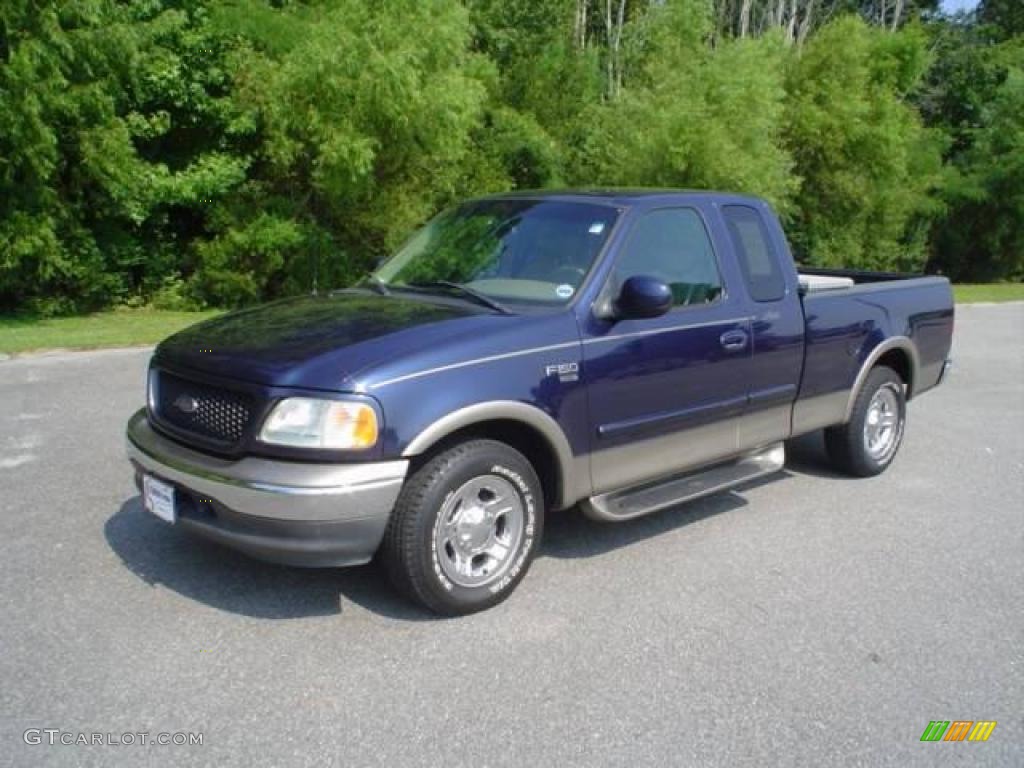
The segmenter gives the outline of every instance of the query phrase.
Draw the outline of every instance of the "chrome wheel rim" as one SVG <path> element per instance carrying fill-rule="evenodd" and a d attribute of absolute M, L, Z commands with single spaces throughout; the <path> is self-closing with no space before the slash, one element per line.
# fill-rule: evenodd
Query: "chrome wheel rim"
<path fill-rule="evenodd" d="M 877 462 L 883 462 L 891 458 L 898 446 L 903 427 L 899 395 L 895 384 L 886 384 L 875 393 L 870 402 L 865 419 L 863 432 L 864 446 L 869 456 Z"/>
<path fill-rule="evenodd" d="M 445 576 L 457 585 L 472 588 L 484 586 L 502 577 L 510 566 L 522 540 L 524 527 L 524 507 L 520 495 L 509 481 L 496 475 L 482 475 L 465 483 L 448 496 L 439 512 L 435 529 L 435 550 L 438 562 Z"/>

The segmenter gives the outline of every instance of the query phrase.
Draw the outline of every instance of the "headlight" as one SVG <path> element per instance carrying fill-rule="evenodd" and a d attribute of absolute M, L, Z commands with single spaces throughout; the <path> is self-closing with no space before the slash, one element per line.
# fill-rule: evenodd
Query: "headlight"
<path fill-rule="evenodd" d="M 375 410 L 366 403 L 297 397 L 284 399 L 277 404 L 264 423 L 259 438 L 262 442 L 281 445 L 348 450 L 360 450 L 374 446 L 378 437 L 378 424 Z"/>

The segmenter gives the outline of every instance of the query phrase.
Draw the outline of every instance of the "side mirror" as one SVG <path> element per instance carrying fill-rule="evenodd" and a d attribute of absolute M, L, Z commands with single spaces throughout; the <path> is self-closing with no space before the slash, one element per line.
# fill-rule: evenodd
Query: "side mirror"
<path fill-rule="evenodd" d="M 671 290 L 667 284 L 653 277 L 642 275 L 635 275 L 625 281 L 615 302 L 615 315 L 621 318 L 653 318 L 663 315 L 673 306 L 674 300 Z"/>

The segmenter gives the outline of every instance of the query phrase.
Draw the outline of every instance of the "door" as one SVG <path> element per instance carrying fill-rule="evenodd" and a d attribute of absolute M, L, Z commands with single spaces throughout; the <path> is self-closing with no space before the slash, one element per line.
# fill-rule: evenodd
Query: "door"
<path fill-rule="evenodd" d="M 595 494 L 621 488 L 729 456 L 737 451 L 739 420 L 745 408 L 751 350 L 749 317 L 744 313 L 744 297 L 727 290 L 702 213 L 692 206 L 651 209 L 633 221 L 601 297 L 616 296 L 624 280 L 635 275 L 655 276 L 671 287 L 675 306 L 662 317 L 650 319 L 590 320 L 583 332 L 584 365 L 592 432 L 591 470 Z"/>
<path fill-rule="evenodd" d="M 782 257 L 789 259 L 781 229 L 774 218 L 766 219 L 765 213 L 750 205 L 728 204 L 721 207 L 721 212 L 749 301 L 752 316 L 751 321 L 752 364 L 748 375 L 750 403 L 740 423 L 739 450 L 747 451 L 786 439 L 791 435 L 793 405 L 796 399 L 803 363 L 804 321 L 795 279 L 788 279 L 783 267 Z"/>

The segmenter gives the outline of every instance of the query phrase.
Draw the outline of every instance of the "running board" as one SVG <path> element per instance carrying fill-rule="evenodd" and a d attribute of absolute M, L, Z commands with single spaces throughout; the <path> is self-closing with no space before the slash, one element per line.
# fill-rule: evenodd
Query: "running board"
<path fill-rule="evenodd" d="M 694 499 L 724 490 L 762 476 L 782 471 L 785 461 L 785 448 L 782 442 L 743 456 L 731 462 L 647 483 L 624 490 L 611 492 L 591 497 L 582 503 L 583 510 L 591 518 L 604 521 L 622 521 L 645 515 Z"/>

